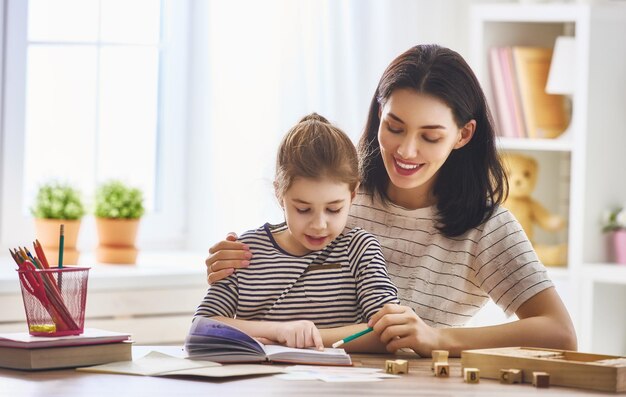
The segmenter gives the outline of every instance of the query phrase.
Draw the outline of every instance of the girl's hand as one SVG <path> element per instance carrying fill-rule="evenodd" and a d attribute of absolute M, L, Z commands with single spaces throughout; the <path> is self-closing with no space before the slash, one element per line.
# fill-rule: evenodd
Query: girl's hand
<path fill-rule="evenodd" d="M 227 277 L 233 273 L 238 268 L 242 268 L 248 266 L 252 255 L 247 245 L 237 241 L 237 235 L 234 233 L 229 233 L 224 241 L 220 241 L 209 249 L 209 255 L 205 262 L 207 269 L 207 280 L 209 284 L 214 283 Z"/>
<path fill-rule="evenodd" d="M 280 322 L 273 323 L 275 327 L 275 340 L 279 343 L 288 347 L 301 348 L 314 347 L 318 350 L 323 350 L 324 348 L 323 341 L 319 331 L 313 322 L 305 320 L 298 320 L 300 321 Z"/>
<path fill-rule="evenodd" d="M 389 352 L 394 352 L 401 348 L 410 348 L 422 357 L 430 357 L 432 350 L 437 349 L 440 344 L 440 335 L 438 330 L 427 325 L 410 307 L 393 304 L 386 304 L 380 311 L 373 316 L 367 324 L 373 328 L 375 333 L 379 335 L 381 341 L 386 347 Z"/>

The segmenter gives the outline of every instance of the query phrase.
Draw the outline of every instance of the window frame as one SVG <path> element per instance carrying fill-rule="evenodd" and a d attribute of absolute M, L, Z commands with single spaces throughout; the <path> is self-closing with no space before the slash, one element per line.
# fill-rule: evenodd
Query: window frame
<path fill-rule="evenodd" d="M 187 237 L 185 233 L 187 220 L 184 202 L 186 194 L 186 170 L 185 153 L 188 139 L 186 131 L 187 121 L 188 84 L 187 80 L 189 1 L 164 0 L 162 4 L 162 47 L 160 52 L 157 142 L 157 155 L 155 201 L 155 211 L 142 217 L 138 242 L 139 248 L 179 249 L 184 247 Z M 0 154 L 0 248 L 25 246 L 35 239 L 33 216 L 23 212 L 25 131 L 27 26 L 28 2 L 21 0 L 0 0 L 0 16 L 5 25 L 2 30 L 4 47 L 2 53 L 4 60 L 0 83 L 1 92 L 0 101 Z M 97 243 L 94 216 L 90 213 L 83 218 L 78 245 L 80 251 L 90 251 Z"/>

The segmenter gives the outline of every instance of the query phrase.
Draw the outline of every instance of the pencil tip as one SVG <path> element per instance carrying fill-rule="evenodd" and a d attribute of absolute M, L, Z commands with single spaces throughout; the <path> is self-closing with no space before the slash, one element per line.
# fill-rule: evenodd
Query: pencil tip
<path fill-rule="evenodd" d="M 339 341 L 338 341 L 332 344 L 333 349 L 334 348 L 337 348 L 343 345 L 345 341 L 341 340 Z"/>

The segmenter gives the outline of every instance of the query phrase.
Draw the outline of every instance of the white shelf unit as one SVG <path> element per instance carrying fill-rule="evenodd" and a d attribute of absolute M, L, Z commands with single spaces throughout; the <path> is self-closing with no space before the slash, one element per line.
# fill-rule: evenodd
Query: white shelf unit
<path fill-rule="evenodd" d="M 533 196 L 551 211 L 565 216 L 568 221 L 567 231 L 554 239 L 564 238 L 568 245 L 568 263 L 565 269 L 548 269 L 572 317 L 578 334 L 580 350 L 594 352 L 626 355 L 626 267 L 607 263 L 606 236 L 601 232 L 600 218 L 603 210 L 626 201 L 626 164 L 623 153 L 626 149 L 626 47 L 623 43 L 626 33 L 626 4 L 616 3 L 594 4 L 495 4 L 474 6 L 471 11 L 470 54 L 469 61 L 484 88 L 489 101 L 493 104 L 488 67 L 488 50 L 495 46 L 526 46 L 553 47 L 557 36 L 574 36 L 576 44 L 576 72 L 575 93 L 572 98 L 572 115 L 568 134 L 556 139 L 522 139 L 498 138 L 499 150 L 529 153 L 540 163 L 539 181 Z"/>

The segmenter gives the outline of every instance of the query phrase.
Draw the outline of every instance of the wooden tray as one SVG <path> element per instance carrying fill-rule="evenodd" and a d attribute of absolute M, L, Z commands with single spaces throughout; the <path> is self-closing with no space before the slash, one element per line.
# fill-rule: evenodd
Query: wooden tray
<path fill-rule="evenodd" d="M 469 350 L 461 352 L 461 366 L 466 367 L 474 367 L 480 369 L 480 377 L 499 379 L 501 369 L 515 368 L 523 371 L 523 381 L 531 384 L 533 371 L 542 371 L 550 373 L 550 384 L 555 385 L 613 392 L 626 392 L 626 357 L 585 353 L 564 350 L 517 347 L 502 348 Z"/>

